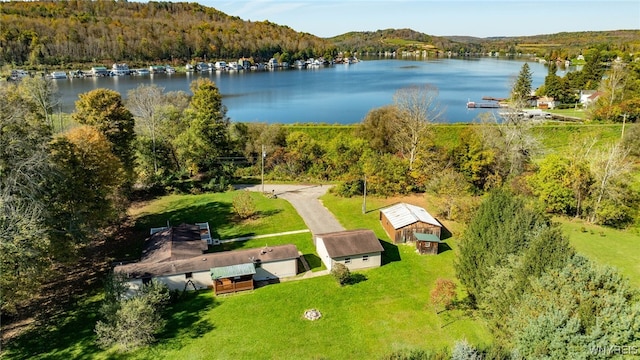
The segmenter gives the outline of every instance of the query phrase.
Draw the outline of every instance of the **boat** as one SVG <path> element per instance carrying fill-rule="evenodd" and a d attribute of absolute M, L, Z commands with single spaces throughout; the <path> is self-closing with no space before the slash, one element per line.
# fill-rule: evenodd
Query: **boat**
<path fill-rule="evenodd" d="M 197 62 L 195 69 L 199 72 L 205 72 L 213 70 L 209 63 L 199 62 L 198 64 Z"/>
<path fill-rule="evenodd" d="M 49 73 L 49 78 L 54 79 L 67 79 L 67 75 L 66 72 L 62 71 L 55 71 L 50 74 Z"/>
<path fill-rule="evenodd" d="M 141 68 L 142 69 L 138 69 L 134 70 L 136 75 L 148 75 L 150 74 L 150 70 L 149 69 Z"/>
<path fill-rule="evenodd" d="M 239 70 L 239 66 L 237 62 L 229 62 L 228 65 L 228 69 L 231 70 L 237 70 L 235 71 Z"/>
<path fill-rule="evenodd" d="M 227 69 L 227 65 L 225 61 L 218 61 L 212 66 L 217 70 L 225 70 Z"/>
<path fill-rule="evenodd" d="M 502 106 L 498 103 L 488 102 L 481 103 L 477 103 L 473 101 L 468 101 L 467 104 L 467 108 L 499 108 Z"/>
<path fill-rule="evenodd" d="M 185 71 L 188 72 L 193 72 L 194 70 L 194 66 L 190 64 L 186 64 L 185 67 Z"/>
<path fill-rule="evenodd" d="M 166 65 L 165 68 L 166 73 L 168 74 L 172 74 L 176 72 L 176 69 L 173 67 L 169 65 Z"/>
<path fill-rule="evenodd" d="M 150 73 L 165 73 L 166 71 L 166 70 L 165 66 L 159 65 L 151 65 L 149 68 Z"/>
<path fill-rule="evenodd" d="M 123 63 L 119 64 L 115 62 L 112 66 L 112 70 L 111 71 L 114 76 L 119 76 L 130 75 L 130 70 L 127 64 Z"/>

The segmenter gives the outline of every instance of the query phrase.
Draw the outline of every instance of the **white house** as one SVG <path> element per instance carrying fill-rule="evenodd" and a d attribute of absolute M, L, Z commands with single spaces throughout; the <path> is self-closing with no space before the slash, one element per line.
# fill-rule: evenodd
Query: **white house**
<path fill-rule="evenodd" d="M 315 244 L 317 252 L 322 261 L 330 271 L 335 263 L 341 263 L 347 266 L 350 270 L 354 270 L 377 267 L 381 266 L 381 255 L 384 250 L 379 240 L 373 231 L 361 229 L 359 230 L 353 230 L 321 234 L 315 235 Z"/>
<path fill-rule="evenodd" d="M 595 90 L 581 90 L 580 93 L 580 98 L 579 100 L 583 107 L 583 108 L 587 108 L 596 102 L 597 100 L 603 93 Z"/>

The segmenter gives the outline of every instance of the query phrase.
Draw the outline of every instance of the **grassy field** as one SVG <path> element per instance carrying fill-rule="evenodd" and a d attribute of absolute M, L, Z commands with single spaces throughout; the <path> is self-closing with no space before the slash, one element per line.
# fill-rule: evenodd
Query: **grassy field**
<path fill-rule="evenodd" d="M 557 219 L 561 224 L 572 245 L 576 248 L 577 252 L 582 254 L 594 261 L 600 264 L 614 267 L 629 279 L 631 285 L 640 289 L 640 262 L 637 261 L 640 256 L 640 235 L 630 230 L 619 230 L 588 224 L 582 221 L 563 219 Z"/>

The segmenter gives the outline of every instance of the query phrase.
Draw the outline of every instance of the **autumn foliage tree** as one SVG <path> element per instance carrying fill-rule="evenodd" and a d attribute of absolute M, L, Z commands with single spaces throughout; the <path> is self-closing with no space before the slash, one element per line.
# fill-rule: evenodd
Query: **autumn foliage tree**
<path fill-rule="evenodd" d="M 456 297 L 456 290 L 457 286 L 454 282 L 448 279 L 438 278 L 436 281 L 435 285 L 430 294 L 431 301 L 434 306 L 441 307 L 448 310 L 453 303 Z"/>
<path fill-rule="evenodd" d="M 114 90 L 104 89 L 101 88 L 79 95 L 79 99 L 76 103 L 76 111 L 73 115 L 73 119 L 79 123 L 94 126 L 98 131 L 102 133 L 111 144 L 112 153 L 119 159 L 126 172 L 128 181 L 133 182 L 134 154 L 134 146 L 135 134 L 134 129 L 135 123 L 134 118 L 130 111 L 125 107 L 120 94 Z"/>

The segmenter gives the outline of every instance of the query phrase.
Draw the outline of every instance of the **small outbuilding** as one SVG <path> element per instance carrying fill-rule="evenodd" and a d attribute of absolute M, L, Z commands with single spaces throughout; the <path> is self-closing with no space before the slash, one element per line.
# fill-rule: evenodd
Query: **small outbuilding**
<path fill-rule="evenodd" d="M 430 234 L 434 235 L 440 240 L 442 225 L 430 214 L 423 208 L 413 205 L 405 203 L 400 203 L 381 210 L 380 213 L 380 220 L 383 227 L 391 240 L 396 244 L 416 241 L 414 233 Z"/>
<path fill-rule="evenodd" d="M 364 229 L 352 230 L 320 234 L 316 235 L 314 240 L 317 252 L 322 261 L 330 271 L 336 263 L 342 263 L 351 270 L 363 269 L 377 267 L 381 266 L 381 255 L 384 250 L 379 240 L 373 231 Z"/>
<path fill-rule="evenodd" d="M 443 241 L 434 234 L 414 233 L 417 252 L 422 255 L 427 254 L 437 255 L 439 250 L 439 244 Z"/>

